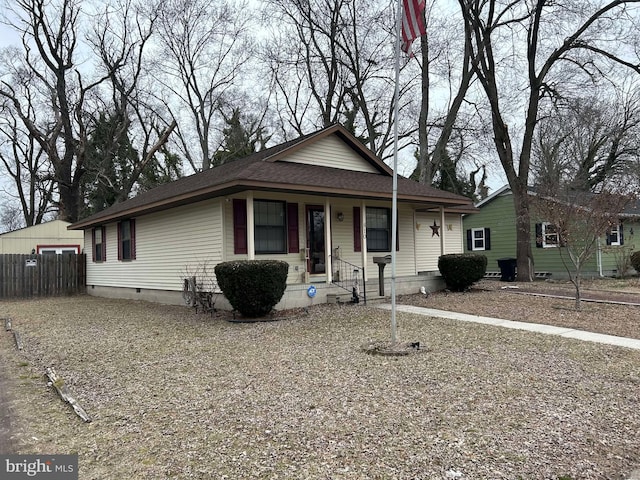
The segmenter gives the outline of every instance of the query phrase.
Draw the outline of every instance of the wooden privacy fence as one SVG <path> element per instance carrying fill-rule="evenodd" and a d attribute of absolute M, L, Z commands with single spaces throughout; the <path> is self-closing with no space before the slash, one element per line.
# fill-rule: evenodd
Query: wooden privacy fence
<path fill-rule="evenodd" d="M 68 254 L 58 255 L 54 254 L 36 255 L 4 254 L 0 256 L 0 299 L 21 298 L 39 296 L 56 296 L 69 295 L 85 292 L 85 254 L 74 255 Z"/>

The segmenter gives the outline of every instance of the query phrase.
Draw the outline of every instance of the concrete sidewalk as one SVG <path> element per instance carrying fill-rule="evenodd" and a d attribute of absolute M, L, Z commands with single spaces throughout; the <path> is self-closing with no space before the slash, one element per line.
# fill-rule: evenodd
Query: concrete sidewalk
<path fill-rule="evenodd" d="M 585 331 L 542 324 L 529 323 L 486 317 L 454 312 L 407 305 L 396 305 L 396 311 L 422 315 L 490 325 L 514 329 L 534 332 L 599 343 L 606 344 L 640 350 L 640 339 L 635 339 L 603 334 L 587 332 Z M 391 304 L 381 304 L 376 306 L 383 309 L 391 310 Z"/>

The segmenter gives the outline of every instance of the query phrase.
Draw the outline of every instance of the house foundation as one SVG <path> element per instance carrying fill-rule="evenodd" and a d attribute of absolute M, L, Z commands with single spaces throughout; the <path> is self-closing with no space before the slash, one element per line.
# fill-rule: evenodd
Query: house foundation
<path fill-rule="evenodd" d="M 275 307 L 278 310 L 306 307 L 328 303 L 347 303 L 351 301 L 352 293 L 333 284 L 323 282 L 310 284 L 288 284 L 282 299 Z M 171 305 L 185 305 L 181 291 L 174 291 L 137 288 L 127 288 L 92 285 L 88 285 L 86 293 L 90 295 L 108 298 L 116 298 L 134 300 L 140 300 Z M 444 279 L 436 272 L 424 272 L 414 276 L 398 278 L 396 282 L 396 295 L 419 293 L 422 286 L 429 292 L 445 289 Z M 378 301 L 382 298 L 378 295 L 378 280 L 370 280 L 366 285 L 367 299 Z M 227 300 L 221 293 L 215 296 L 215 308 L 222 310 L 232 310 L 231 306 Z M 385 279 L 385 291 L 388 299 L 391 291 L 391 279 Z M 360 303 L 364 302 L 363 292 L 361 292 Z"/>

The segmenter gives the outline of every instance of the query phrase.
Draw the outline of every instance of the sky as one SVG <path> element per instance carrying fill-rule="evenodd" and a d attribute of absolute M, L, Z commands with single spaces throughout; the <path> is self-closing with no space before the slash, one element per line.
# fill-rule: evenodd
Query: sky
<path fill-rule="evenodd" d="M 12 45 L 20 45 L 21 41 L 20 36 L 13 28 L 6 25 L 6 20 L 0 19 L 0 49 Z M 407 148 L 399 153 L 398 174 L 408 176 L 412 173 L 415 163 L 413 159 L 413 148 Z M 488 171 L 489 177 L 489 185 L 492 192 L 504 185 L 505 181 L 500 168 L 494 166 Z M 3 8 L 0 17 L 10 14 L 4 1 L 0 0 L 0 4 Z M 6 180 L 0 176 L 0 189 Z"/>

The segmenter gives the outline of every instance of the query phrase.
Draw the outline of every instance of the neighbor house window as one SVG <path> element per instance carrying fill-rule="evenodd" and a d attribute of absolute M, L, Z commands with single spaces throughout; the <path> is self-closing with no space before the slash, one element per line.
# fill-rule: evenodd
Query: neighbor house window
<path fill-rule="evenodd" d="M 617 246 L 622 245 L 622 233 L 620 224 L 615 224 L 617 225 L 612 226 L 608 232 L 606 241 L 607 245 Z"/>
<path fill-rule="evenodd" d="M 549 223 L 541 223 L 536 225 L 536 246 L 540 248 L 546 248 L 557 247 L 560 245 L 559 230 L 557 226 L 553 224 Z"/>
<path fill-rule="evenodd" d="M 366 226 L 367 250 L 371 252 L 386 252 L 391 250 L 391 220 L 390 209 L 377 207 L 367 207 L 366 212 Z"/>
<path fill-rule="evenodd" d="M 118 260 L 133 260 L 136 258 L 135 235 L 135 220 L 131 219 L 118 222 Z"/>
<path fill-rule="evenodd" d="M 254 200 L 254 225 L 255 253 L 261 254 L 278 253 L 286 253 L 287 238 L 286 217 L 286 202 L 278 201 Z"/>
<path fill-rule="evenodd" d="M 102 262 L 106 261 L 106 227 L 97 227 L 92 230 L 92 258 L 94 262 Z"/>
<path fill-rule="evenodd" d="M 467 230 L 467 249 L 471 251 L 483 251 L 491 249 L 490 242 L 490 228 L 474 228 Z"/>

